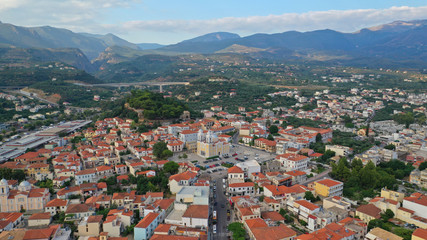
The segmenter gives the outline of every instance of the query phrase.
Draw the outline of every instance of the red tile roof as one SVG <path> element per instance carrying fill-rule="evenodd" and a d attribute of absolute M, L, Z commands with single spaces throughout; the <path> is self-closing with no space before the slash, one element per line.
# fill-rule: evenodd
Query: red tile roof
<path fill-rule="evenodd" d="M 59 199 L 54 199 L 50 201 L 44 206 L 47 207 L 55 207 L 66 206 L 67 204 L 67 200 Z"/>
<path fill-rule="evenodd" d="M 160 214 L 156 213 L 151 212 L 149 213 L 134 227 L 139 228 L 147 228 L 159 215 Z"/>
<path fill-rule="evenodd" d="M 380 217 L 381 209 L 372 204 L 368 204 L 366 205 L 362 205 L 356 209 L 356 212 L 360 212 L 373 217 L 377 219 L 381 218 Z"/>
<path fill-rule="evenodd" d="M 242 169 L 241 168 L 237 166 L 234 166 L 228 169 L 228 171 L 229 175 L 231 173 L 244 173 Z"/>
<path fill-rule="evenodd" d="M 275 240 L 288 239 L 296 236 L 296 232 L 290 228 L 283 224 L 282 224 L 278 226 L 277 226 L 261 228 L 256 228 L 252 230 L 253 236 L 254 234 L 255 239 L 260 240 Z"/>
<path fill-rule="evenodd" d="M 207 205 L 190 205 L 187 209 L 183 215 L 183 217 L 195 218 L 206 219 L 209 217 L 209 206 Z"/>
<path fill-rule="evenodd" d="M 427 229 L 418 228 L 413 232 L 412 236 L 414 236 L 418 237 L 422 239 L 427 239 Z"/>
<path fill-rule="evenodd" d="M 169 177 L 169 181 L 170 181 L 174 180 L 178 182 L 182 180 L 187 180 L 194 179 L 197 175 L 198 174 L 193 172 L 187 171 L 185 172 L 173 175 Z"/>
<path fill-rule="evenodd" d="M 332 187 L 340 184 L 344 184 L 343 183 L 335 180 L 329 179 L 325 179 L 317 181 L 317 183 L 324 185 L 328 187 Z"/>
<path fill-rule="evenodd" d="M 294 202 L 312 211 L 316 209 L 321 208 L 319 206 L 310 202 L 306 200 L 299 200 Z"/>
<path fill-rule="evenodd" d="M 51 217 L 50 213 L 49 212 L 45 212 L 43 213 L 36 213 L 32 214 L 29 218 L 29 220 L 33 220 L 46 219 L 50 219 Z"/>

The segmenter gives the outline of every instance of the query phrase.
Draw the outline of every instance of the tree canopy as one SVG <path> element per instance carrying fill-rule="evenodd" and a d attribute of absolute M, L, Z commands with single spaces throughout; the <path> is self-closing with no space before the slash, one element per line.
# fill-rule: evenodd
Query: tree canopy
<path fill-rule="evenodd" d="M 143 110 L 143 117 L 149 120 L 162 119 L 167 119 L 178 118 L 183 112 L 189 108 L 184 104 L 175 99 L 171 98 L 164 98 L 163 94 L 151 92 L 147 90 L 131 90 L 131 96 L 126 100 L 130 107 Z"/>

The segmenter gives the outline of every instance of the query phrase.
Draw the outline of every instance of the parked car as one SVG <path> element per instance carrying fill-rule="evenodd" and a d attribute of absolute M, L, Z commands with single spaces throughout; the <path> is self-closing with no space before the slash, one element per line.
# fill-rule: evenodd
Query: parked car
<path fill-rule="evenodd" d="M 231 155 L 233 156 L 237 156 L 239 154 L 235 153 L 233 154 Z"/>

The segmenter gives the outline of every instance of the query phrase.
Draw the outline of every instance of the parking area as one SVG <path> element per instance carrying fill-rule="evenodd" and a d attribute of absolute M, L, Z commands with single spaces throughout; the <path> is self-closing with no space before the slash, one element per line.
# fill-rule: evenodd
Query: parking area
<path fill-rule="evenodd" d="M 240 162 L 251 160 L 256 160 L 261 164 L 266 161 L 271 160 L 276 156 L 276 154 L 267 152 L 262 150 L 238 144 L 232 144 L 230 150 L 229 156 L 224 156 L 212 159 L 206 159 L 200 156 L 195 153 L 187 153 L 187 158 L 180 158 L 184 153 L 179 153 L 168 159 L 177 162 L 189 161 L 194 163 L 196 165 L 206 168 L 203 172 L 211 174 L 214 179 L 223 176 L 226 172 L 227 168 L 221 165 L 225 163 L 230 165 L 228 166 L 234 165 Z"/>

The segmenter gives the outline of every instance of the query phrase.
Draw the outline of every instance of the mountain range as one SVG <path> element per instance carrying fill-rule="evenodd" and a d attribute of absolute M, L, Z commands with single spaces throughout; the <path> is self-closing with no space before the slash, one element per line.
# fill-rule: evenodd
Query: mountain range
<path fill-rule="evenodd" d="M 226 52 L 227 48 L 234 46 L 229 52 L 234 52 L 237 46 L 241 46 L 239 50 L 241 53 L 242 47 L 251 48 L 248 52 L 252 53 L 256 52 L 258 56 L 283 57 L 284 51 L 289 55 L 307 57 L 317 55 L 328 55 L 332 57 L 348 59 L 349 58 L 355 58 L 368 57 L 390 59 L 405 61 L 419 61 L 423 62 L 427 61 L 427 20 L 408 21 L 399 21 L 370 28 L 363 29 L 353 33 L 342 33 L 330 29 L 304 32 L 290 31 L 281 33 L 271 34 L 256 34 L 245 37 L 238 37 L 238 35 L 230 38 L 230 32 L 222 37 L 224 33 L 210 34 L 164 47 L 157 50 L 179 52 L 186 53 L 190 52 L 197 53 L 210 54 L 220 52 Z M 253 47 L 259 49 L 259 51 L 253 51 Z M 215 40 L 212 35 L 218 36 Z"/>
<path fill-rule="evenodd" d="M 26 59 L 37 61 L 61 61 L 87 71 L 97 71 L 111 65 L 134 60 L 141 56 L 149 54 L 171 55 L 194 54 L 224 54 L 229 53 L 246 55 L 258 58 L 289 59 L 296 59 L 322 61 L 334 61 L 338 63 L 351 64 L 387 63 L 395 66 L 412 67 L 424 67 L 427 62 L 427 20 L 418 20 L 414 21 L 399 21 L 363 29 L 352 33 L 344 33 L 328 29 L 305 32 L 290 31 L 281 33 L 269 34 L 258 34 L 242 37 L 235 33 L 221 32 L 211 33 L 174 44 L 165 46 L 154 43 L 131 43 L 112 34 L 103 35 L 86 33 L 76 33 L 69 30 L 47 26 L 39 27 L 22 27 L 0 22 L 0 52 L 3 61 L 20 61 Z"/>

